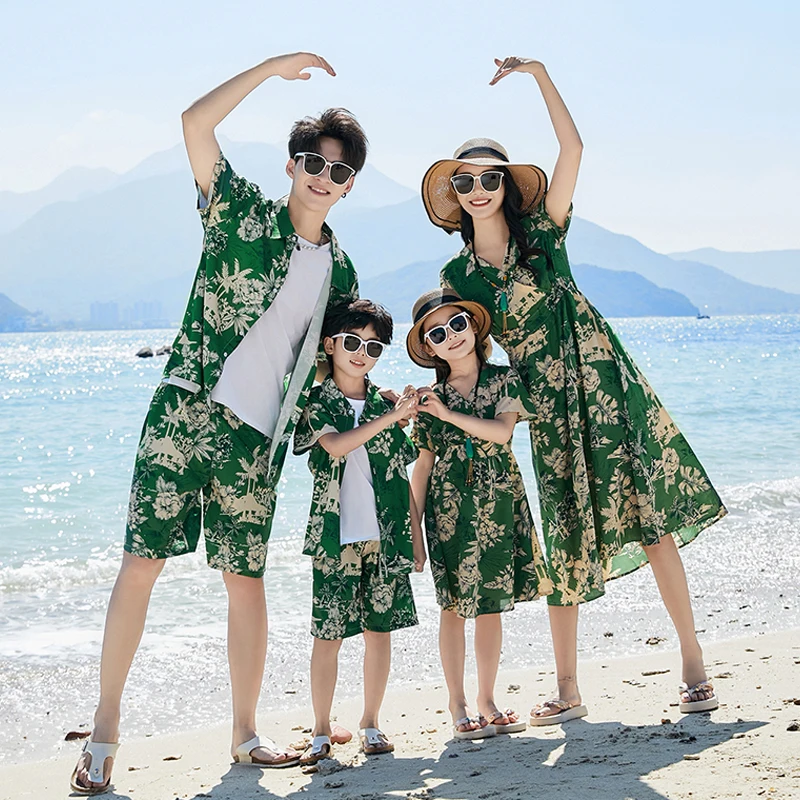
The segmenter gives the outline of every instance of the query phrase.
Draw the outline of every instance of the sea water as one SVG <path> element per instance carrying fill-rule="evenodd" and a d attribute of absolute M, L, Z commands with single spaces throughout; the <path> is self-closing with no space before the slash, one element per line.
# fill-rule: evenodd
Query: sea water
<path fill-rule="evenodd" d="M 88 724 L 97 697 L 99 657 L 106 604 L 120 563 L 130 477 L 138 437 L 152 391 L 162 375 L 164 358 L 135 358 L 139 347 L 169 344 L 175 332 L 165 330 L 10 334 L 0 336 L 0 715 L 0 760 L 9 763 L 56 753 L 66 731 Z M 800 399 L 800 315 L 613 320 L 615 328 L 703 462 L 731 513 L 683 551 L 702 642 L 800 625 Z M 226 600 L 220 573 L 207 568 L 202 552 L 170 560 L 153 593 L 145 634 L 131 672 L 123 703 L 123 736 L 129 737 L 195 727 L 227 718 L 230 698 L 225 649 Z M 300 554 L 310 499 L 311 478 L 303 459 L 289 457 L 280 485 L 278 509 L 270 544 L 266 582 L 270 618 L 269 653 L 261 708 L 306 705 L 300 721 L 311 723 L 308 695 L 310 560 Z M 675 649 L 677 641 L 647 569 L 610 584 L 607 595 L 581 610 L 580 658 L 609 658 L 650 651 L 649 636 L 665 637 L 660 649 Z M 421 625 L 395 635 L 392 685 L 441 677 L 436 648 L 437 613 L 430 572 L 412 577 Z M 506 616 L 502 667 L 552 668 L 545 603 L 521 604 Z M 381 386 L 425 385 L 432 374 L 409 363 L 403 344 L 407 326 L 398 326 L 395 345 L 389 348 L 371 377 Z M 361 645 L 357 638 L 342 647 L 340 693 L 359 693 Z M 519 425 L 513 443 L 535 509 L 535 491 L 526 426 Z M 665 664 L 678 670 L 675 654 L 665 652 Z M 522 713 L 536 698 L 525 697 Z"/>

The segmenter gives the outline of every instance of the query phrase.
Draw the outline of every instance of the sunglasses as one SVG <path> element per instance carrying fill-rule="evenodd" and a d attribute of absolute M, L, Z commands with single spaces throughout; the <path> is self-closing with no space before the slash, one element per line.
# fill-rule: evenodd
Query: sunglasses
<path fill-rule="evenodd" d="M 363 346 L 366 355 L 373 359 L 378 359 L 382 354 L 385 347 L 384 343 L 377 340 L 364 340 L 356 334 L 352 333 L 339 333 L 330 338 L 337 339 L 342 339 L 342 346 L 345 351 L 349 353 L 357 353 Z"/>
<path fill-rule="evenodd" d="M 433 327 L 429 331 L 424 334 L 424 338 L 430 341 L 432 345 L 437 346 L 443 344 L 448 337 L 448 329 L 454 333 L 459 334 L 464 332 L 468 328 L 470 316 L 468 312 L 464 311 L 452 317 L 447 323 Z"/>
<path fill-rule="evenodd" d="M 479 175 L 475 175 L 468 173 L 453 175 L 450 180 L 456 192 L 461 195 L 467 195 L 474 191 L 476 181 L 479 181 L 482 188 L 486 191 L 492 193 L 498 191 L 502 183 L 503 173 L 499 171 L 487 171 Z"/>
<path fill-rule="evenodd" d="M 329 176 L 332 183 L 339 186 L 346 184 L 349 179 L 355 174 L 356 170 L 347 164 L 338 161 L 330 162 L 325 158 L 317 153 L 305 152 L 296 153 L 294 157 L 295 162 L 302 157 L 303 161 L 303 169 L 306 174 L 310 176 L 318 176 L 322 174 L 327 166 L 329 169 Z"/>

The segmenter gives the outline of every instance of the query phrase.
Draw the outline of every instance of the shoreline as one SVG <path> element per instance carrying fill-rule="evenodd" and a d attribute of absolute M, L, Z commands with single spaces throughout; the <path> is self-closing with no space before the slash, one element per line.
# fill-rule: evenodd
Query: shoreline
<path fill-rule="evenodd" d="M 705 644 L 705 659 L 720 699 L 720 708 L 710 714 L 682 715 L 677 711 L 678 653 L 662 651 L 612 660 L 582 661 L 579 680 L 590 716 L 561 726 L 530 728 L 524 733 L 473 742 L 453 741 L 443 680 L 398 689 L 390 683 L 382 715 L 382 727 L 396 745 L 395 754 L 365 759 L 355 741 L 335 748 L 333 759 L 321 762 L 319 772 L 307 775 L 297 767 L 271 771 L 229 764 L 229 722 L 210 727 L 122 742 L 114 774 L 115 791 L 107 794 L 137 800 L 210 797 L 221 800 L 253 796 L 358 798 L 364 800 L 388 796 L 456 800 L 479 798 L 526 798 L 556 789 L 560 798 L 634 799 L 685 798 L 708 800 L 738 797 L 800 798 L 800 731 L 786 730 L 800 719 L 800 628 Z M 80 742 L 62 742 L 60 754 L 48 760 L 0 766 L 0 800 L 69 797 L 69 776 L 80 749 Z M 552 669 L 500 669 L 497 697 L 499 707 L 512 706 L 523 716 L 554 687 Z M 259 715 L 260 732 L 284 744 L 299 742 L 312 721 L 311 708 L 293 708 Z M 361 703 L 357 697 L 334 702 L 338 721 L 355 732 Z M 468 676 L 469 693 L 474 694 L 474 674 Z M 340 684 L 349 677 L 340 672 Z"/>

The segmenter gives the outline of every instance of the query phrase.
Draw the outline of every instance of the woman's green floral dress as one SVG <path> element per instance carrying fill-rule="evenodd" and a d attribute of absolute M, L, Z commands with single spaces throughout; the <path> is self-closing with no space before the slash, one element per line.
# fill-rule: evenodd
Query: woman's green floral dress
<path fill-rule="evenodd" d="M 535 532 L 522 478 L 509 442 L 501 445 L 472 437 L 474 450 L 472 483 L 468 485 L 468 462 L 464 431 L 421 411 L 413 428 L 412 439 L 418 447 L 434 453 L 436 461 L 430 475 L 425 517 L 429 557 L 439 606 L 466 618 L 513 609 L 515 601 L 532 600 L 553 590 Z M 437 384 L 433 389 L 451 410 L 492 420 L 506 411 L 526 414 L 521 398 L 526 393 L 517 374 L 507 366 L 485 365 L 481 371 L 477 385 L 466 398 L 448 384 Z"/>
<path fill-rule="evenodd" d="M 498 270 L 466 247 L 443 267 L 440 281 L 466 299 L 483 303 L 493 314 L 492 337 L 502 346 L 527 389 L 531 414 L 530 431 L 550 573 L 555 589 L 547 601 L 555 605 L 574 605 L 603 595 L 605 581 L 633 571 L 648 561 L 641 545 L 652 545 L 670 533 L 680 547 L 727 512 L 693 451 L 605 320 L 578 290 L 570 269 L 564 243 L 570 218 L 561 229 L 550 219 L 543 203 L 523 220 L 530 245 L 541 250 L 526 266 L 520 265 L 517 245 L 511 238 L 504 268 Z M 505 332 L 500 300 L 505 287 L 508 307 Z"/>

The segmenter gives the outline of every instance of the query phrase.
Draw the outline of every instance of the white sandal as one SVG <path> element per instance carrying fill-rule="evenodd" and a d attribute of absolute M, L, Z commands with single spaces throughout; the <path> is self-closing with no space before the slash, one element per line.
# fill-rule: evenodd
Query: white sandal
<path fill-rule="evenodd" d="M 558 700 L 548 700 L 537 707 L 531 715 L 529 721 L 530 726 L 542 726 L 560 724 L 570 720 L 585 717 L 588 713 L 587 705 Z M 542 710 L 558 710 L 558 713 L 546 715 L 538 715 L 535 713 L 537 709 Z"/>
<path fill-rule="evenodd" d="M 71 789 L 76 793 L 83 795 L 95 795 L 104 793 L 112 789 L 111 778 L 111 770 L 107 779 L 104 778 L 106 759 L 112 758 L 112 769 L 120 743 L 103 743 L 95 742 L 89 737 L 84 743 L 78 763 L 73 771 L 70 781 Z M 83 786 L 77 783 L 78 766 L 81 762 L 83 755 L 88 753 L 92 758 L 88 769 L 89 781 L 98 786 Z"/>
<path fill-rule="evenodd" d="M 278 746 L 276 742 L 268 737 L 255 736 L 250 740 L 238 746 L 233 757 L 235 763 L 268 768 L 281 768 L 298 765 L 300 759 L 299 755 L 289 756 L 288 752 Z M 252 756 L 252 751 L 259 747 L 262 747 L 272 751 L 280 757 L 281 753 L 288 756 L 282 760 L 264 761 Z"/>
<path fill-rule="evenodd" d="M 320 735 L 314 737 L 299 759 L 300 766 L 308 766 L 316 764 L 320 760 L 330 758 L 332 753 L 332 745 L 330 737 L 326 735 Z"/>
<path fill-rule="evenodd" d="M 706 679 L 690 687 L 685 683 L 680 683 L 679 688 L 680 699 L 679 708 L 681 713 L 695 713 L 716 710 L 719 706 L 719 702 L 711 682 Z M 692 695 L 702 693 L 711 692 L 711 697 L 699 700 L 691 700 Z M 684 694 L 690 698 L 687 702 L 683 700 Z"/>

